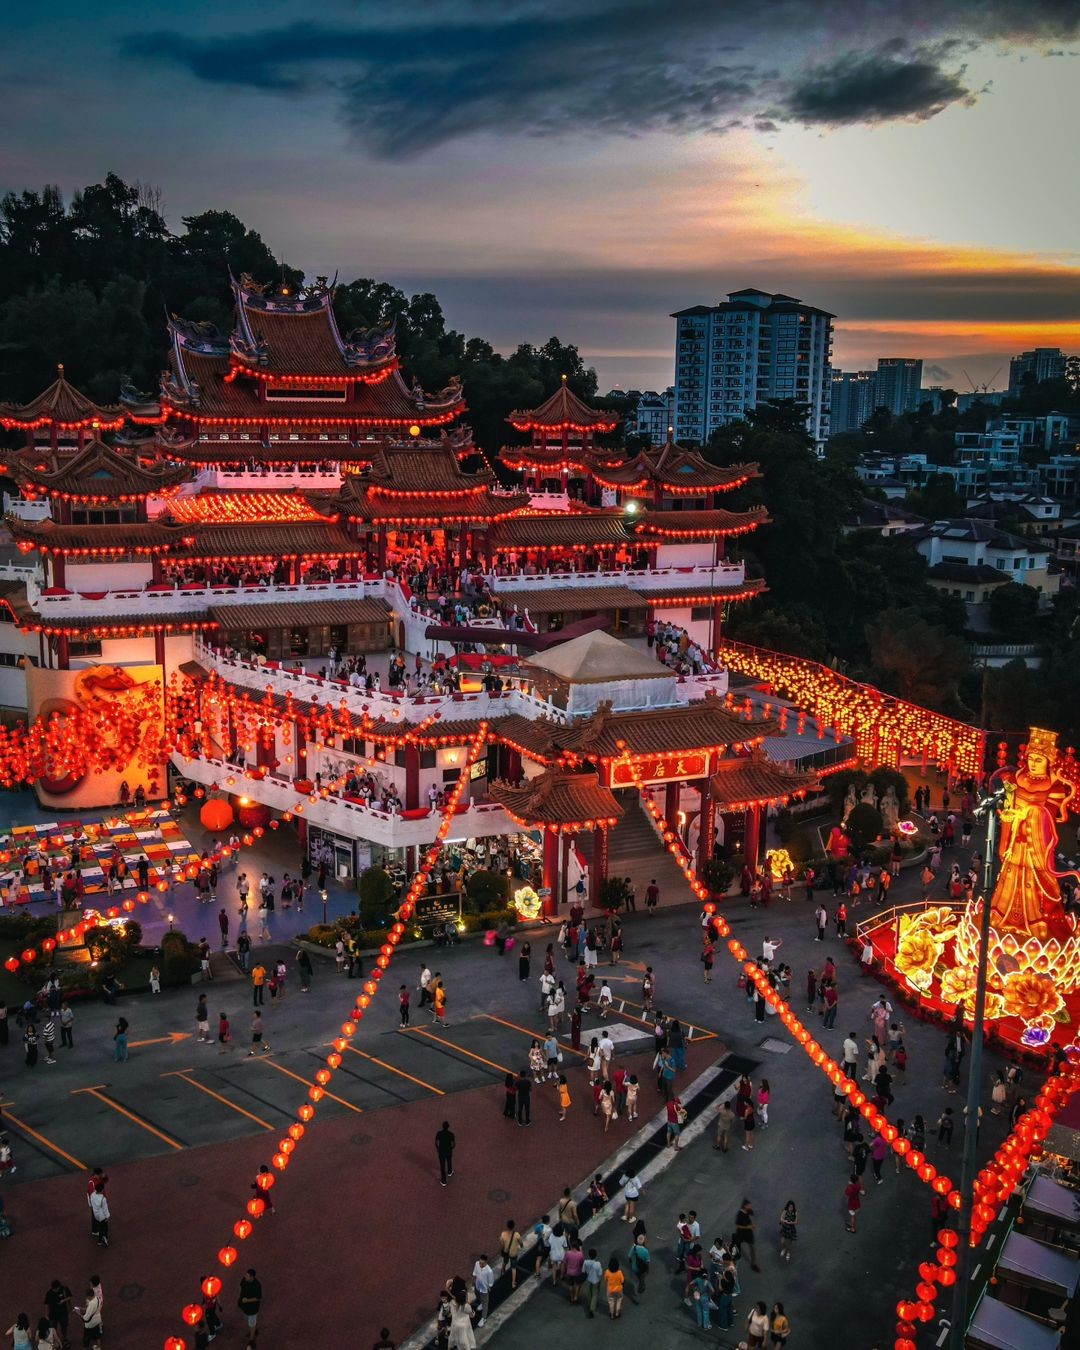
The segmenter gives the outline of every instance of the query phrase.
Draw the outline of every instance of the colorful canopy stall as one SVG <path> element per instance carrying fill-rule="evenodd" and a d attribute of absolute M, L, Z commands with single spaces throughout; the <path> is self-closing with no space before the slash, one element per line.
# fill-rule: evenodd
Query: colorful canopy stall
<path fill-rule="evenodd" d="M 975 1311 L 967 1332 L 965 1344 L 973 1350 L 1058 1350 L 1060 1342 L 1057 1330 L 998 1300 L 984 1295 Z"/>

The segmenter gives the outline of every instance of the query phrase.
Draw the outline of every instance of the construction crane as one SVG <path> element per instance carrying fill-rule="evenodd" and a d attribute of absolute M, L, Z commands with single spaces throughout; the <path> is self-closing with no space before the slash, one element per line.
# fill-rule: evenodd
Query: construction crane
<path fill-rule="evenodd" d="M 963 373 L 969 384 L 973 394 L 984 394 L 990 391 L 990 388 L 1001 372 L 1002 367 L 999 366 L 990 379 L 981 384 L 977 385 L 967 371 L 964 368 Z"/>

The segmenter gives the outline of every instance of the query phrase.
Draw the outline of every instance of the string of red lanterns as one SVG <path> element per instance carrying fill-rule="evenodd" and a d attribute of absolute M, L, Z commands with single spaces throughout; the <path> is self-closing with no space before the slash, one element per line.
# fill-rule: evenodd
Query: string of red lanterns
<path fill-rule="evenodd" d="M 308 1088 L 307 1099 L 298 1109 L 296 1121 L 289 1126 L 271 1160 L 271 1167 L 281 1174 L 285 1172 L 336 1071 L 342 1062 L 342 1054 L 356 1034 L 396 950 L 407 930 L 407 926 L 451 828 L 455 811 L 470 780 L 471 769 L 483 752 L 488 738 L 488 723 L 482 722 L 471 741 L 469 754 L 443 809 L 435 841 L 427 850 L 399 908 L 372 970 L 347 1020 L 343 1024 L 323 1067 L 316 1072 L 314 1084 Z M 247 1200 L 245 1216 L 233 1223 L 233 1236 L 242 1242 L 254 1232 L 254 1225 L 266 1212 L 267 1204 L 261 1194 Z M 202 1305 L 194 1302 L 184 1305 L 180 1316 L 187 1326 L 197 1327 L 204 1315 Z M 230 1241 L 218 1250 L 217 1261 L 227 1270 L 237 1263 L 238 1248 Z M 201 1291 L 208 1298 L 216 1298 L 222 1287 L 220 1277 L 210 1276 L 202 1280 Z M 255 1184 L 265 1194 L 277 1183 L 274 1170 L 260 1171 Z M 184 1337 L 173 1335 L 165 1339 L 164 1350 L 188 1350 Z"/>

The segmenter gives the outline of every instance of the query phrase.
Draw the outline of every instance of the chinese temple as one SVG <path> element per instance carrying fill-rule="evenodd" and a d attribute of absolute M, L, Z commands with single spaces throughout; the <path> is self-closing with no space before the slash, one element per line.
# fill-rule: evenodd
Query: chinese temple
<path fill-rule="evenodd" d="M 457 820 L 463 838 L 527 830 L 541 842 L 549 908 L 566 889 L 568 845 L 581 834 L 593 876 L 606 875 L 609 835 L 642 790 L 663 792 L 665 820 L 693 843 L 698 867 L 712 854 L 719 815 L 738 817 L 733 834 L 760 849 L 762 809 L 817 787 L 817 779 L 763 753 L 777 722 L 734 702 L 714 657 L 726 607 L 765 589 L 725 547 L 768 521 L 764 508 L 739 509 L 731 494 L 757 474 L 756 465 L 720 467 L 673 441 L 630 456 L 608 444 L 619 418 L 585 404 L 563 382 L 545 402 L 507 418 L 522 444 L 499 451 L 506 487 L 471 440 L 460 381 L 429 395 L 403 373 L 392 326 L 341 334 L 326 280 L 299 290 L 265 288 L 235 279 L 233 330 L 169 318 L 169 362 L 154 396 L 123 387 L 115 404 L 97 405 L 59 377 L 32 403 L 0 406 L 0 425 L 8 432 L 6 524 L 12 540 L 0 588 L 0 703 L 35 714 L 98 667 L 132 678 L 137 669 L 190 690 L 205 731 L 197 752 L 172 755 L 175 771 L 211 786 L 236 785 L 269 811 L 290 814 L 307 799 L 304 827 L 333 839 L 348 858 L 388 854 L 412 863 L 436 830 L 429 790 L 455 779 L 481 724 L 487 747 Z M 356 685 L 337 667 L 392 651 L 444 674 L 421 687 Z M 375 765 L 389 810 L 348 788 Z M 331 706 L 348 719 L 347 734 L 318 734 L 318 713 Z M 468 665 L 507 664 L 505 682 L 468 675 Z M 652 646 L 656 624 L 679 641 Z"/>

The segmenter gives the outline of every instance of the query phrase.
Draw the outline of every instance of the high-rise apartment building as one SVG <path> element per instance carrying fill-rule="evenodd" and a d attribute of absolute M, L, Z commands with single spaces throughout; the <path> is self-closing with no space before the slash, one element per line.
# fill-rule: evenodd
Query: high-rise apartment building
<path fill-rule="evenodd" d="M 831 376 L 831 404 L 830 435 L 860 429 L 876 408 L 876 376 L 874 371 L 861 371 L 847 372 L 834 369 Z"/>
<path fill-rule="evenodd" d="M 1066 372 L 1066 360 L 1065 355 L 1060 348 L 1039 347 L 1022 353 L 1011 359 L 1010 364 L 1008 392 L 1009 397 L 1018 397 L 1022 391 L 1024 384 L 1030 380 L 1039 383 L 1047 380 L 1063 378 Z"/>
<path fill-rule="evenodd" d="M 807 429 L 819 447 L 828 439 L 831 402 L 830 362 L 833 315 L 790 296 L 749 288 L 729 293 L 726 302 L 713 306 L 696 306 L 676 312 L 675 395 L 675 437 L 680 442 L 701 443 L 718 427 L 740 419 L 761 402 L 789 399 L 808 404 Z"/>
<path fill-rule="evenodd" d="M 875 407 L 885 407 L 896 417 L 919 410 L 922 374 L 922 359 L 893 357 L 878 359 L 875 386 Z"/>

